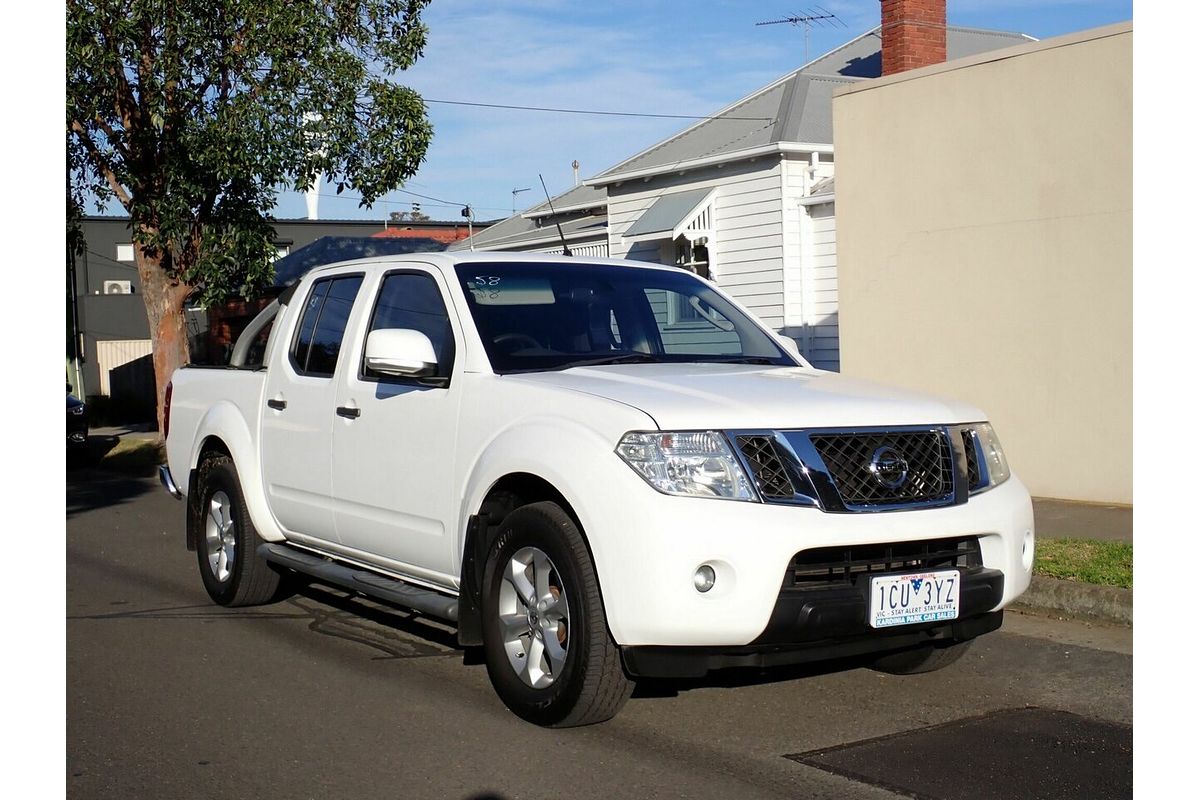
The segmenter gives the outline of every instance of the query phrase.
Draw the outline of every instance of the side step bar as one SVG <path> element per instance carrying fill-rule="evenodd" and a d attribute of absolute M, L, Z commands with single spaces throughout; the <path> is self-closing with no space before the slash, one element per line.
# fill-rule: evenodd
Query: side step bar
<path fill-rule="evenodd" d="M 334 561 L 283 544 L 265 543 L 258 547 L 259 554 L 270 562 L 311 576 L 324 581 L 449 622 L 458 622 L 458 599 L 373 572 Z"/>

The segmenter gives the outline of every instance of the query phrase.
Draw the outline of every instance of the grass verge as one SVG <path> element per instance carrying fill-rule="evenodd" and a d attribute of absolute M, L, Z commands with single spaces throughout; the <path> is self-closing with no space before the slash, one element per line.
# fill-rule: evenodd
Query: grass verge
<path fill-rule="evenodd" d="M 1132 543 L 1081 539 L 1039 539 L 1036 544 L 1034 568 L 1035 574 L 1056 578 L 1096 584 L 1132 588 Z"/>
<path fill-rule="evenodd" d="M 99 462 L 100 467 L 121 471 L 142 473 L 151 471 L 164 462 L 164 453 L 161 444 L 153 439 L 125 437 L 119 440 L 113 448 L 104 453 Z"/>

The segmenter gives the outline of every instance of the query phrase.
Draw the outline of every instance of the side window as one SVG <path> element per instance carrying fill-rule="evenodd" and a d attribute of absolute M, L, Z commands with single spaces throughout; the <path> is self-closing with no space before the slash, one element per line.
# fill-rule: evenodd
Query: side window
<path fill-rule="evenodd" d="M 322 280 L 315 283 L 307 302 L 292 351 L 293 363 L 299 373 L 317 376 L 331 376 L 335 370 L 343 336 L 355 298 L 362 281 L 362 275 L 355 275 Z"/>
<path fill-rule="evenodd" d="M 270 320 L 258 333 L 248 347 L 243 367 L 261 368 L 265 362 L 268 341 L 274 326 L 274 320 Z"/>
<path fill-rule="evenodd" d="M 314 284 L 305 306 L 303 314 L 291 352 L 293 365 L 298 372 L 302 373 L 306 371 L 306 365 L 314 330 L 328 289 L 331 281 L 323 280 Z"/>
<path fill-rule="evenodd" d="M 399 273 L 386 276 L 381 287 L 368 332 L 380 329 L 410 329 L 419 331 L 428 336 L 438 357 L 437 377 L 449 377 L 453 364 L 455 349 L 453 334 L 446 308 L 436 282 L 431 276 L 421 273 Z M 360 369 L 364 378 L 385 378 L 381 374 L 367 368 L 364 363 Z"/>

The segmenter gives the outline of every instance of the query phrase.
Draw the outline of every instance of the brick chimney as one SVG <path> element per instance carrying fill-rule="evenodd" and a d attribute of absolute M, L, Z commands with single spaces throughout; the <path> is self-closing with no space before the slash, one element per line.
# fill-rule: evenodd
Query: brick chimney
<path fill-rule="evenodd" d="M 946 0 L 881 0 L 882 68 L 882 75 L 888 75 L 946 61 Z"/>

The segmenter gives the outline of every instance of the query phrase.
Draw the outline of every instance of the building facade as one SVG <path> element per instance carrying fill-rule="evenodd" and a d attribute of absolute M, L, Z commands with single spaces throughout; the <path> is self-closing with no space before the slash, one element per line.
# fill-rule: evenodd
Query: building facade
<path fill-rule="evenodd" d="M 957 397 L 982 408 L 992 419 L 1013 467 L 1035 495 L 1107 503 L 1132 503 L 1132 25 L 1126 23 L 1002 50 L 846 87 L 833 98 L 838 142 L 838 238 L 842 367 L 849 373 Z"/>

